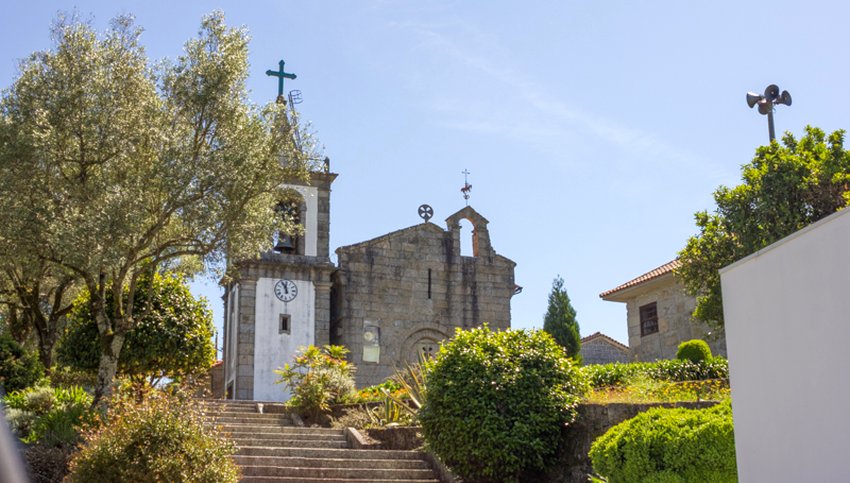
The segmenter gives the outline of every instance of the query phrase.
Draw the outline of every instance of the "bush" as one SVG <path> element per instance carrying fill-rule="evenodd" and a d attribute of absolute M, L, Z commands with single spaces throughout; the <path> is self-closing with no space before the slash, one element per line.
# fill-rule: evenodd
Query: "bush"
<path fill-rule="evenodd" d="M 326 345 L 321 349 L 311 345 L 302 350 L 301 354 L 296 357 L 292 364 L 286 363 L 284 368 L 273 371 L 281 377 L 276 383 L 282 383 L 290 389 L 293 395 L 288 403 L 302 415 L 313 418 L 330 411 L 330 405 L 345 402 L 353 396 L 355 388 L 353 376 L 355 367 L 344 359 L 349 350 L 342 346 Z"/>
<path fill-rule="evenodd" d="M 25 351 L 21 345 L 8 334 L 0 334 L 0 386 L 8 393 L 24 389 L 37 383 L 44 375 L 44 370 L 36 354 Z"/>
<path fill-rule="evenodd" d="M 686 483 L 690 482 L 719 483 L 737 482 L 737 476 L 731 404 L 728 400 L 712 408 L 700 410 L 655 408 L 614 426 L 593 443 L 589 454 L 596 472 L 606 477 L 609 483 Z"/>
<path fill-rule="evenodd" d="M 38 443 L 48 446 L 71 446 L 79 440 L 79 432 L 82 426 L 93 421 L 93 414 L 89 409 L 93 398 L 80 387 L 62 388 L 52 388 L 45 385 L 11 393 L 4 398 L 7 408 L 7 418 L 12 429 L 25 443 Z"/>
<path fill-rule="evenodd" d="M 676 358 L 679 360 L 688 360 L 695 363 L 710 360 L 712 357 L 711 351 L 708 345 L 705 341 L 698 339 L 694 339 L 680 343 L 678 348 Z"/>
<path fill-rule="evenodd" d="M 129 393 L 124 391 L 111 401 L 108 422 L 85 435 L 85 443 L 71 461 L 69 481 L 83 483 L 95 481 L 109 483 L 149 481 L 183 483 L 196 482 L 201 483 L 238 482 L 238 469 L 230 458 L 234 451 L 234 446 L 206 424 L 200 410 L 187 396 L 170 394 L 160 390 L 148 388 L 140 390 Z"/>
<path fill-rule="evenodd" d="M 674 382 L 695 381 L 714 379 L 728 379 L 728 361 L 720 356 L 696 363 L 687 360 L 661 360 L 653 362 L 614 363 L 599 365 L 588 365 L 581 368 L 593 388 L 626 385 L 637 378 L 646 377 L 653 380 Z"/>
<path fill-rule="evenodd" d="M 427 389 L 419 416 L 425 441 L 441 460 L 466 481 L 514 481 L 523 470 L 543 468 L 546 458 L 553 455 L 558 445 L 561 429 L 574 420 L 580 396 L 587 388 L 582 374 L 550 335 L 542 331 L 514 330 L 495 332 L 486 327 L 465 331 L 457 330 L 454 338 L 444 345 L 431 363 L 425 378 Z"/>

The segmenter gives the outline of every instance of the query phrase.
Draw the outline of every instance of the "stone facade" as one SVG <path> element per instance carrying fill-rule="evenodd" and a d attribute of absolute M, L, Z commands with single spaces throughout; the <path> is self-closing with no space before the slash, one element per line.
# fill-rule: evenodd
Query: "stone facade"
<path fill-rule="evenodd" d="M 692 339 L 703 339 L 711 346 L 712 354 L 726 356 L 725 337 L 712 332 L 708 326 L 692 319 L 691 315 L 696 305 L 695 298 L 686 294 L 683 285 L 675 278 L 673 271 L 678 265 L 678 261 L 674 260 L 600 295 L 603 300 L 626 303 L 629 344 L 632 359 L 639 361 L 649 361 L 675 358 L 678 347 L 681 342 Z M 642 331 L 641 316 L 641 309 L 651 307 L 654 303 L 657 327 L 656 331 Z"/>
<path fill-rule="evenodd" d="M 496 253 L 490 243 L 487 220 L 469 206 L 448 218 L 446 231 L 428 222 L 394 232 L 369 241 L 337 249 L 339 269 L 334 276 L 332 303 L 332 343 L 344 345 L 350 349 L 352 361 L 358 367 L 356 377 L 358 386 L 377 384 L 389 377 L 406 363 L 418 361 L 420 353 L 431 354 L 437 350 L 441 341 L 451 336 L 456 328 L 468 328 L 487 323 L 494 329 L 510 328 L 510 301 L 516 289 L 514 278 L 514 262 Z M 473 226 L 473 257 L 460 256 L 460 219 L 468 219 Z"/>
<path fill-rule="evenodd" d="M 597 331 L 596 333 L 581 339 L 580 354 L 582 358 L 582 363 L 586 365 L 591 364 L 604 364 L 616 362 L 626 363 L 630 361 L 630 353 L 628 347 L 605 335 Z"/>

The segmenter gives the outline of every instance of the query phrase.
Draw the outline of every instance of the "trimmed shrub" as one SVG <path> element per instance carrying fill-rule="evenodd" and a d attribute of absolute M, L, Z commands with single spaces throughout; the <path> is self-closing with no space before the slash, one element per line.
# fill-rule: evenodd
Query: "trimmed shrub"
<path fill-rule="evenodd" d="M 21 345 L 8 334 L 0 334 L 0 386 L 8 393 L 24 389 L 37 383 L 44 375 L 44 370 L 36 354 L 25 351 Z"/>
<path fill-rule="evenodd" d="M 625 385 L 639 377 L 647 377 L 653 380 L 674 382 L 695 381 L 714 379 L 728 379 L 728 361 L 721 357 L 715 357 L 708 360 L 695 363 L 688 360 L 661 360 L 653 362 L 619 363 L 613 363 L 601 365 L 588 365 L 581 368 L 593 388 Z"/>
<path fill-rule="evenodd" d="M 731 405 L 728 401 L 708 409 L 700 410 L 655 408 L 640 414 L 611 428 L 593 443 L 589 454 L 595 471 L 606 478 L 609 483 L 687 483 L 691 482 L 714 483 L 728 483 L 737 481 L 737 475 Z"/>
<path fill-rule="evenodd" d="M 444 344 L 434 360 L 430 364 L 425 378 L 427 386 L 424 404 L 419 413 L 423 436 L 427 444 L 445 464 L 466 481 L 515 481 L 522 471 L 543 468 L 547 458 L 553 455 L 558 445 L 561 429 L 574 420 L 580 396 L 588 390 L 585 379 L 560 345 L 548 334 L 542 331 L 513 330 L 493 332 L 487 326 L 466 331 L 457 330 L 453 339 Z"/>
<path fill-rule="evenodd" d="M 356 367 L 344 359 L 349 350 L 342 346 L 328 345 L 321 348 L 311 345 L 302 350 L 292 363 L 273 371 L 281 377 L 276 383 L 285 384 L 294 394 L 288 403 L 302 415 L 311 418 L 315 418 L 330 411 L 330 405 L 345 402 L 354 396 L 355 385 L 353 375 Z"/>
<path fill-rule="evenodd" d="M 679 360 L 687 360 L 696 363 L 712 359 L 712 355 L 709 346 L 705 341 L 698 339 L 694 339 L 680 343 L 678 348 L 676 358 Z"/>
<path fill-rule="evenodd" d="M 7 418 L 11 428 L 25 443 L 40 443 L 46 446 L 71 446 L 78 441 L 80 428 L 85 424 L 93 421 L 93 414 L 89 409 L 93 398 L 80 387 L 60 388 L 52 388 L 48 386 L 38 386 L 9 394 L 3 400 L 7 407 Z"/>
<path fill-rule="evenodd" d="M 68 481 L 83 483 L 95 481 L 109 483 L 152 481 L 182 483 L 199 483 L 238 482 L 238 469 L 230 458 L 234 451 L 233 445 L 218 434 L 214 428 L 204 424 L 204 418 L 199 408 L 186 396 L 178 396 L 150 388 L 124 392 L 111 401 L 108 422 L 86 434 L 84 445 L 71 461 Z"/>

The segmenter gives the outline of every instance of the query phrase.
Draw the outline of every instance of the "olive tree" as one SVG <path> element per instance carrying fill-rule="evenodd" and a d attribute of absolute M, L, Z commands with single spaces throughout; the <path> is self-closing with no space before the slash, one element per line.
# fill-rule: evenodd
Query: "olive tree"
<path fill-rule="evenodd" d="M 140 278 L 175 260 L 190 256 L 205 260 L 207 267 L 223 268 L 223 261 L 251 258 L 267 247 L 275 231 L 293 228 L 273 212 L 283 179 L 307 176 L 310 154 L 296 147 L 283 103 L 259 107 L 249 101 L 245 84 L 248 73 L 248 36 L 244 30 L 226 27 L 221 12 L 203 18 L 198 36 L 188 41 L 178 59 L 151 64 L 140 42 L 141 31 L 130 17 L 118 17 L 101 36 L 86 23 L 60 18 L 52 29 L 54 48 L 33 54 L 21 64 L 19 77 L 0 99 L 0 245 L 15 248 L 3 256 L 39 258 L 74 276 L 89 293 L 89 308 L 98 328 L 99 358 L 95 401 L 109 394 L 126 335 L 136 324 L 135 288 Z M 107 304 L 108 293 L 115 303 Z"/>

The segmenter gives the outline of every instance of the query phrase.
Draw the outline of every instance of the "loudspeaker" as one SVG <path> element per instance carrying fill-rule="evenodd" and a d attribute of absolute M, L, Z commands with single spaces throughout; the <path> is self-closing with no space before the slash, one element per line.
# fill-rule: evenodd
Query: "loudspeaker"
<path fill-rule="evenodd" d="M 758 104 L 758 110 L 760 114 L 765 115 L 772 111 L 773 107 L 773 103 L 763 99 Z"/>
<path fill-rule="evenodd" d="M 760 99 L 761 101 L 761 96 L 757 94 L 751 92 L 747 92 L 746 99 L 747 103 L 750 108 L 753 108 L 757 102 L 758 103 Z"/>
<path fill-rule="evenodd" d="M 792 103 L 791 94 L 787 91 L 783 91 L 778 100 L 774 101 L 777 103 L 787 105 L 785 106 L 790 106 Z"/>
<path fill-rule="evenodd" d="M 780 92 L 778 86 L 774 84 L 771 84 L 765 89 L 764 96 L 767 100 L 771 101 L 775 101 L 779 96 Z"/>

